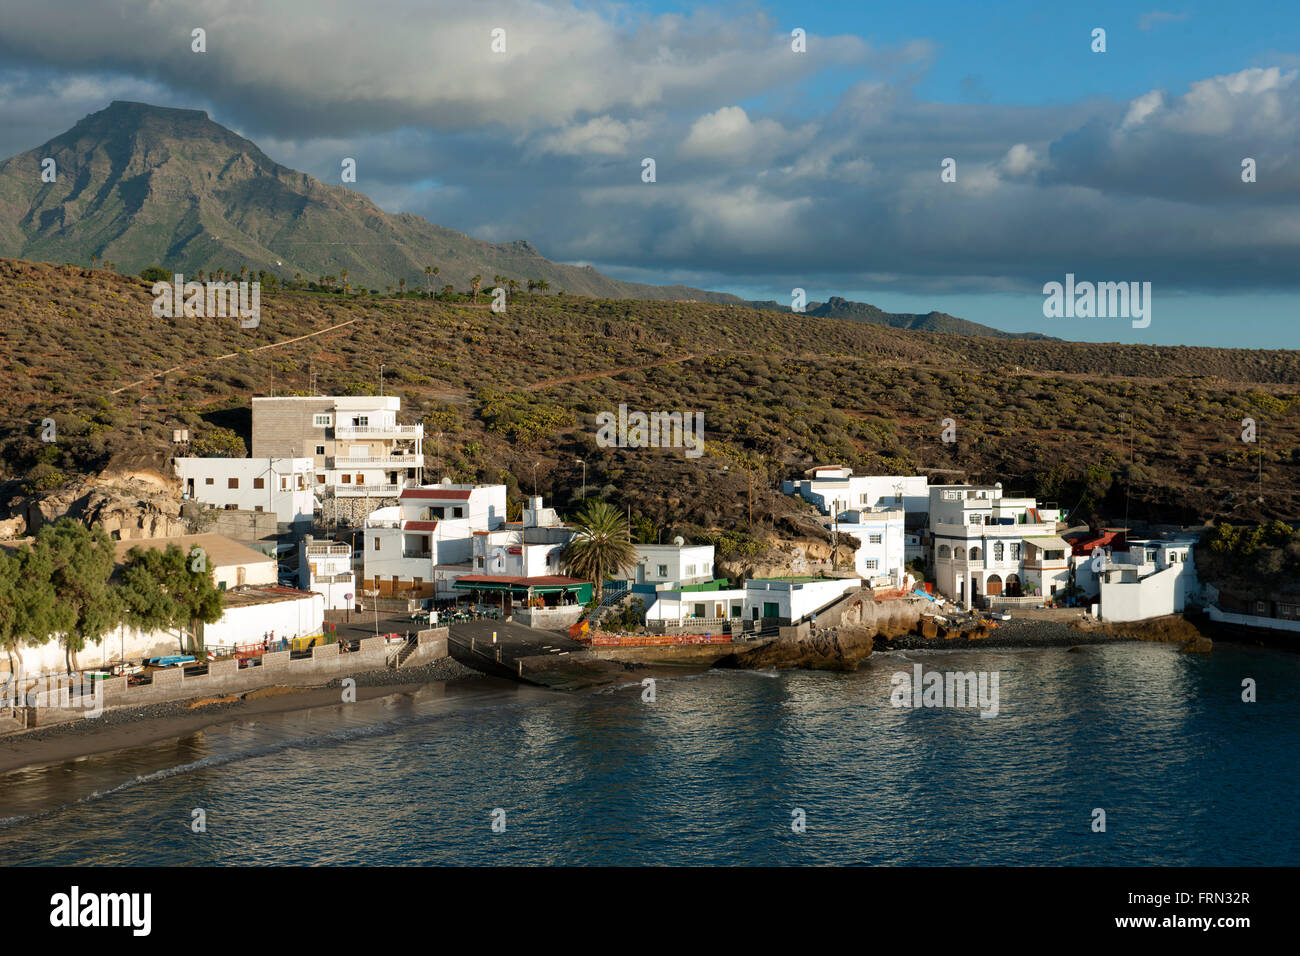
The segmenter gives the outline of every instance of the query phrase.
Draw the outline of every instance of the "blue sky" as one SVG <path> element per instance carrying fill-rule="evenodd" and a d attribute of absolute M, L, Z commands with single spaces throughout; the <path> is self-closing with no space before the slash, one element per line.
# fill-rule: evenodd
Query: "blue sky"
<path fill-rule="evenodd" d="M 1133 4 L 757 2 L 730 4 L 395 0 L 281 0 L 257 5 L 221 0 L 120 0 L 110 10 L 91 0 L 48 0 L 35 8 L 1 1 L 0 76 L 0 154 L 31 149 L 116 98 L 200 109 L 258 143 L 272 158 L 336 184 L 341 155 L 358 158 L 358 188 L 390 211 L 408 211 L 493 242 L 528 238 L 544 255 L 638 281 L 677 282 L 787 302 L 796 285 L 816 300 L 835 294 L 907 313 L 940 310 L 1002 328 L 1089 340 L 1300 348 L 1295 312 L 1300 222 L 1300 6 L 1290 3 Z M 1044 319 L 1042 286 L 1069 273 L 1095 281 L 1150 281 L 1154 298 L 1151 327 L 1134 330 L 1126 319 Z M 209 53 L 198 59 L 187 49 L 190 28 L 208 29 Z M 488 32 L 498 25 L 508 30 L 507 54 L 488 52 Z M 808 32 L 807 54 L 790 51 L 789 32 L 797 26 Z M 1257 161 L 1257 183 L 1242 183 L 1239 166 L 1245 156 Z M 657 183 L 640 182 L 641 159 L 656 158 Z M 957 181 L 940 182 L 940 160 L 957 162 Z M 1095 27 L 1106 29 L 1106 53 L 1090 50 Z"/>

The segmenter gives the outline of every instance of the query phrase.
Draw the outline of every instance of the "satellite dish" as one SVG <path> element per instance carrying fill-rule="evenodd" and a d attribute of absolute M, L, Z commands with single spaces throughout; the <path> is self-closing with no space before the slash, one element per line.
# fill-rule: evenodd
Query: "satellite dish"
<path fill-rule="evenodd" d="M 674 538 L 674 545 L 680 547 L 685 545 L 685 541 L 683 537 L 679 535 Z"/>

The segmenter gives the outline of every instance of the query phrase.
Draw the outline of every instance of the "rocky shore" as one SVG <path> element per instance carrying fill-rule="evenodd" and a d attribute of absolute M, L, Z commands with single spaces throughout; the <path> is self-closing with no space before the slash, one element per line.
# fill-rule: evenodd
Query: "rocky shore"
<path fill-rule="evenodd" d="M 1064 621 L 1014 619 L 1010 621 L 998 622 L 997 628 L 946 637 L 926 637 L 918 633 L 910 633 L 894 637 L 876 636 L 875 650 L 951 649 L 1065 647 L 1087 644 L 1101 644 L 1132 641 L 1134 637 L 1098 630 L 1081 630 Z"/>

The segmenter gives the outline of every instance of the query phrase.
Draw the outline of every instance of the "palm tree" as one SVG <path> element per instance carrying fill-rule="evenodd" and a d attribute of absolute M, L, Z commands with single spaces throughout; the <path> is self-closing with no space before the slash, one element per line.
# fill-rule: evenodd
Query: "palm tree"
<path fill-rule="evenodd" d="M 471 285 L 473 299 L 476 303 L 477 295 L 482 283 L 482 278 L 481 274 L 476 274 L 471 279 Z"/>
<path fill-rule="evenodd" d="M 540 291 L 544 292 L 548 291 L 550 287 L 549 282 L 543 279 L 538 281 L 538 287 Z"/>
<path fill-rule="evenodd" d="M 454 292 L 454 287 L 450 284 L 442 286 L 441 292 L 443 299 L 449 299 Z"/>
<path fill-rule="evenodd" d="M 631 541 L 627 524 L 622 513 L 610 504 L 598 499 L 590 499 L 578 514 L 575 521 L 577 532 L 560 553 L 560 562 L 567 572 L 593 582 L 596 602 L 601 600 L 604 580 L 619 572 L 632 570 L 637 563 L 637 552 Z"/>
<path fill-rule="evenodd" d="M 537 281 L 534 279 L 527 279 L 527 288 L 530 295 L 534 293 L 537 287 Z"/>
<path fill-rule="evenodd" d="M 517 290 L 519 286 L 518 281 L 512 278 L 507 280 L 507 285 L 512 297 Z"/>
<path fill-rule="evenodd" d="M 430 293 L 430 289 L 432 270 L 432 266 L 426 266 L 425 270 L 426 282 L 426 294 Z"/>
<path fill-rule="evenodd" d="M 348 284 L 348 270 L 345 269 L 340 271 L 340 277 L 343 283 L 344 292 L 346 293 L 349 287 Z"/>

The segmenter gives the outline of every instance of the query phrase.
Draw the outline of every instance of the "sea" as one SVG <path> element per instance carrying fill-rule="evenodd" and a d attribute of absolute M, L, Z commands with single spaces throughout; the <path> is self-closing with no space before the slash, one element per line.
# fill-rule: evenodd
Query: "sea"
<path fill-rule="evenodd" d="M 857 673 L 711 671 L 562 694 L 486 678 L 429 685 L 413 693 L 240 720 L 169 741 L 0 775 L 0 853 L 9 865 L 792 865 L 1296 865 L 1300 850 L 1300 654 L 1220 643 L 1210 655 L 1187 655 L 1166 644 L 1127 643 L 1068 649 L 901 651 L 874 654 Z M 919 672 L 997 674 L 997 707 L 922 706 L 900 687 Z"/>

